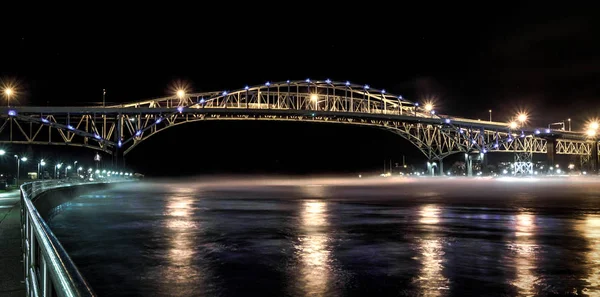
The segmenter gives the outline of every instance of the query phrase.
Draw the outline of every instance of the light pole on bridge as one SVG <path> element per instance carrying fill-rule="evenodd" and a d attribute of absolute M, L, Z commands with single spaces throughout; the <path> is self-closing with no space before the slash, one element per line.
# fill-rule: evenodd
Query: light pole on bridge
<path fill-rule="evenodd" d="M 26 157 L 21 157 L 20 159 L 18 155 L 14 155 L 15 159 L 16 157 L 17 165 L 17 172 L 16 181 L 16 185 L 19 186 L 20 168 L 20 161 L 26 162 L 29 159 Z"/>
<path fill-rule="evenodd" d="M 493 110 L 489 109 L 489 121 L 492 122 L 492 111 Z"/>

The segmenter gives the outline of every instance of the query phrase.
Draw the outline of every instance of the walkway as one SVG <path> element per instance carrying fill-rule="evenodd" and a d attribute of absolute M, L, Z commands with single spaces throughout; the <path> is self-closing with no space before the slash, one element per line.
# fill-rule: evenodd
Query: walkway
<path fill-rule="evenodd" d="M 7 297 L 19 296 L 20 297 L 25 296 L 25 290 L 21 246 L 20 221 L 20 214 L 19 191 L 15 190 L 8 192 L 0 192 L 0 287 L 0 296 Z"/>

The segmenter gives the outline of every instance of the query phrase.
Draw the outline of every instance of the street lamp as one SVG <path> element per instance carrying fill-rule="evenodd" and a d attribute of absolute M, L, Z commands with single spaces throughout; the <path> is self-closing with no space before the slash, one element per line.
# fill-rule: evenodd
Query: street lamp
<path fill-rule="evenodd" d="M 432 111 L 434 107 L 432 103 L 426 103 L 424 107 L 427 112 L 431 112 Z"/>
<path fill-rule="evenodd" d="M 84 169 L 82 167 L 78 167 L 77 170 L 77 174 L 79 177 L 79 172 Z"/>
<path fill-rule="evenodd" d="M 517 122 L 513 121 L 511 122 L 510 123 L 510 128 L 512 129 L 516 129 L 518 126 Z"/>
<path fill-rule="evenodd" d="M 6 94 L 7 100 L 7 107 L 10 107 L 10 103 L 9 105 L 11 95 L 14 93 L 13 89 L 9 87 L 10 88 L 5 88 L 4 91 L 5 96 Z"/>
<path fill-rule="evenodd" d="M 43 173 L 41 167 L 45 166 L 46 162 L 45 163 L 44 159 L 41 159 L 39 163 L 38 164 L 38 174 L 39 174 L 38 178 L 42 177 L 43 175 Z"/>
<path fill-rule="evenodd" d="M 17 188 L 19 185 L 20 167 L 20 161 L 26 162 L 28 160 L 27 157 L 21 157 L 20 159 L 18 155 L 14 155 L 17 161 L 17 173 L 16 182 Z"/>
<path fill-rule="evenodd" d="M 70 165 L 66 167 L 65 168 L 65 178 L 69 177 L 68 176 L 68 169 L 69 171 L 72 167 Z"/>
<path fill-rule="evenodd" d="M 179 99 L 182 99 L 185 95 L 185 91 L 181 89 L 177 90 L 176 94 Z"/>
<path fill-rule="evenodd" d="M 6 151 L 2 149 L 0 149 L 0 156 L 2 156 L 6 154 Z"/>
<path fill-rule="evenodd" d="M 571 118 L 569 118 L 567 119 L 569 127 L 569 131 L 571 131 Z"/>
<path fill-rule="evenodd" d="M 62 165 L 62 163 L 59 163 L 55 165 L 55 172 L 54 176 L 56 180 L 57 179 L 59 178 L 58 173 L 58 169 L 60 169 Z"/>
<path fill-rule="evenodd" d="M 528 117 L 527 114 L 523 113 L 519 113 L 521 114 L 518 114 L 517 119 L 521 124 L 523 124 L 527 121 Z"/>
<path fill-rule="evenodd" d="M 310 96 L 310 100 L 314 102 L 315 106 L 315 110 L 318 109 L 318 95 L 316 94 L 311 94 Z"/>
<path fill-rule="evenodd" d="M 489 121 L 492 122 L 492 111 L 493 110 L 489 109 Z"/>

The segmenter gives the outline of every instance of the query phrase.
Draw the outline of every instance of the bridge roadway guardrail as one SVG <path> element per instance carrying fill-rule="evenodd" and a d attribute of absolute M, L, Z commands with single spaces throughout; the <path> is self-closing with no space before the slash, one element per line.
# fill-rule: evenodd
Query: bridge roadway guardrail
<path fill-rule="evenodd" d="M 42 297 L 58 296 L 63 297 L 96 296 L 91 288 L 59 241 L 42 218 L 31 200 L 48 190 L 63 188 L 79 185 L 103 184 L 126 181 L 126 179 L 117 179 L 98 181 L 74 181 L 54 180 L 33 182 L 24 184 L 20 187 L 21 193 L 21 224 L 24 271 L 27 296 Z"/>

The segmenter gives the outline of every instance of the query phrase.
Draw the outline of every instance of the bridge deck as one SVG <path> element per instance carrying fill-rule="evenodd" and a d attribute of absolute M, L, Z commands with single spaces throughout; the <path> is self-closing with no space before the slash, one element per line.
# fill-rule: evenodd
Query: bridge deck
<path fill-rule="evenodd" d="M 18 189 L 10 192 L 0 193 L 0 287 L 0 296 L 10 297 L 13 296 L 26 296 L 24 280 L 21 245 L 20 216 L 20 198 Z"/>

